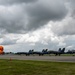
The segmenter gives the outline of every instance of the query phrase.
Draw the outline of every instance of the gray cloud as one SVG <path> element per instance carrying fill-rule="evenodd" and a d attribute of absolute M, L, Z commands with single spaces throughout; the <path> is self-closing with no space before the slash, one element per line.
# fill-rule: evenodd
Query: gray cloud
<path fill-rule="evenodd" d="M 75 35 L 75 19 L 72 17 L 68 16 L 67 18 L 60 22 L 53 23 L 55 24 L 52 26 L 52 31 L 56 34 L 60 36 L 65 35 Z"/>
<path fill-rule="evenodd" d="M 0 27 L 3 33 L 5 31 L 6 32 L 13 33 L 17 33 L 21 31 L 19 30 L 23 30 L 23 26 L 24 26 L 23 22 L 22 22 L 24 14 L 22 7 L 19 5 L 18 7 L 14 6 L 8 7 L 0 7 L 1 8 L 2 8 L 0 11 Z"/>
<path fill-rule="evenodd" d="M 62 35 L 75 35 L 75 28 L 74 30 L 75 26 L 75 0 L 70 0 L 68 1 L 69 3 L 68 7 L 69 5 L 68 9 L 69 7 L 69 12 L 67 16 L 66 15 L 66 19 L 65 17 L 62 21 L 55 23 L 53 27 L 52 28 L 53 32 L 56 34 L 61 36 Z"/>
<path fill-rule="evenodd" d="M 70 0 L 71 12 L 72 12 L 71 16 L 75 19 L 75 0 Z"/>
<path fill-rule="evenodd" d="M 37 28 L 48 23 L 50 20 L 55 21 L 60 20 L 65 17 L 65 16 L 67 12 L 67 10 L 63 2 L 59 0 L 53 1 L 55 0 L 49 0 L 43 1 L 45 0 L 39 0 L 38 2 L 32 5 L 30 5 L 27 7 L 27 11 L 29 16 L 28 15 L 29 18 L 28 29 L 34 29 L 34 27 Z"/>
<path fill-rule="evenodd" d="M 7 3 L 8 1 L 11 2 L 17 3 L 17 1 L 19 2 L 19 5 L 15 5 L 17 4 L 10 6 L 0 6 L 1 10 L 0 8 L 0 28 L 4 31 L 10 33 L 25 33 L 27 31 L 34 30 L 46 24 L 51 20 L 53 21 L 57 21 L 62 19 L 66 16 L 67 12 L 67 10 L 65 6 L 63 1 L 58 0 L 54 1 L 56 0 L 45 0 L 47 1 L 43 0 L 39 0 L 34 3 L 35 2 L 28 4 L 20 4 L 20 2 L 29 1 L 31 1 L 29 0 L 20 0 L 22 1 L 18 0 L 9 0 L 11 1 L 8 0 L 7 2 L 5 1 L 3 2 Z M 34 0 L 30 0 L 32 1 L 34 1 Z"/>
<path fill-rule="evenodd" d="M 0 0 L 0 44 L 5 46 L 5 52 L 6 50 L 13 51 L 26 51 L 30 49 L 33 49 L 41 51 L 44 48 L 53 49 L 58 50 L 59 47 L 67 47 L 68 49 L 72 47 L 75 48 L 74 43 L 75 39 L 74 41 L 75 36 L 74 37 L 70 37 L 70 36 L 75 35 L 75 5 L 75 0 L 67 0 L 67 2 L 69 2 L 69 6 L 66 5 L 65 3 L 66 0 L 34 0 L 36 1 L 32 0 Z M 24 33 L 29 32 L 28 31 L 31 31 L 28 33 L 26 35 L 22 34 L 24 35 L 21 34 Z M 51 24 L 46 25 L 49 21 Z M 36 33 L 35 31 L 31 32 L 32 31 L 31 30 L 36 30 Z M 48 28 L 46 29 L 44 28 L 48 26 Z M 34 32 L 35 33 L 33 35 L 32 33 Z M 68 35 L 66 36 L 62 36 L 63 35 Z M 67 7 L 70 9 L 65 8 Z M 51 30 L 52 27 L 52 32 Z M 57 36 L 58 35 L 59 35 L 61 36 Z M 39 29 L 37 30 L 35 29 Z M 43 32 L 42 30 L 43 28 Z M 9 32 L 9 36 L 8 34 Z M 47 32 L 44 32 L 45 31 Z M 18 33 L 20 34 L 17 34 Z"/>
<path fill-rule="evenodd" d="M 68 35 L 75 35 L 75 28 L 74 30 L 75 26 L 75 20 L 71 19 L 73 20 L 69 21 L 67 25 L 63 27 L 63 34 Z"/>
<path fill-rule="evenodd" d="M 35 2 L 37 0 L 0 0 L 0 4 L 3 5 L 9 5 L 13 4 L 26 3 Z"/>
<path fill-rule="evenodd" d="M 16 44 L 16 40 L 13 40 L 9 38 L 4 38 L 0 44 L 1 45 L 9 45 Z"/>

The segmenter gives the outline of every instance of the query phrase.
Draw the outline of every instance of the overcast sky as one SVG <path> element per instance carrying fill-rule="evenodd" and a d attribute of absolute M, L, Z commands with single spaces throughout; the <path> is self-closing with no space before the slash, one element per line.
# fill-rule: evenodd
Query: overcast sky
<path fill-rule="evenodd" d="M 75 0 L 0 0 L 0 45 L 3 45 L 4 47 L 4 51 L 6 52 L 10 51 L 11 52 L 28 51 L 28 50 L 33 49 L 36 51 L 40 51 L 45 48 L 48 48 L 50 50 L 58 50 L 59 47 L 64 48 L 62 47 L 66 47 L 66 51 L 70 49 L 75 49 Z"/>

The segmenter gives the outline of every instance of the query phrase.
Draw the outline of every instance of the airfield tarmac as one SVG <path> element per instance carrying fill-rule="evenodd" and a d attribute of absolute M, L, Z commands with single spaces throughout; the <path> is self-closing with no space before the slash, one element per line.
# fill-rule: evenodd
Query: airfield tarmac
<path fill-rule="evenodd" d="M 44 61 L 51 61 L 64 62 L 75 62 L 75 56 L 31 56 L 19 55 L 0 55 L 0 59 L 6 59 L 10 60 L 11 58 L 11 60 L 15 59 L 20 60 L 31 60 Z"/>

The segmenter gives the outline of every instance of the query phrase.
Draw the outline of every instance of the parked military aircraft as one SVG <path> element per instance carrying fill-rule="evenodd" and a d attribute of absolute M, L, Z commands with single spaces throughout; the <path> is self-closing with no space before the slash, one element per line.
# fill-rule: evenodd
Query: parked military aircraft
<path fill-rule="evenodd" d="M 51 55 L 49 54 L 55 54 L 55 56 L 59 55 L 60 56 L 62 54 L 64 54 L 65 48 L 62 49 L 62 51 L 60 47 L 58 51 L 55 51 L 51 50 L 53 51 L 48 51 L 48 49 L 43 49 L 42 52 L 34 51 L 33 50 L 33 54 L 38 54 L 39 56 L 47 54 Z"/>
<path fill-rule="evenodd" d="M 48 55 L 53 54 L 55 54 L 55 56 L 59 55 L 60 56 L 62 54 L 64 54 L 65 48 L 61 49 L 60 47 L 58 51 L 55 51 L 51 50 L 53 51 L 48 51 L 48 49 L 43 49 L 42 52 L 34 52 L 34 54 L 39 54 L 39 57 L 41 55 L 50 54 Z"/>
<path fill-rule="evenodd" d="M 21 55 L 26 55 L 27 57 L 28 53 L 29 52 L 18 52 L 14 54 Z"/>
<path fill-rule="evenodd" d="M 41 51 L 34 51 L 34 49 L 30 50 L 28 51 L 30 52 L 18 52 L 14 54 L 21 55 L 26 55 L 27 56 L 32 55 L 36 55 L 36 54 L 40 56 L 45 54 L 49 54 L 48 49 L 44 49 L 40 52 Z"/>
<path fill-rule="evenodd" d="M 29 52 L 18 52 L 14 54 L 20 55 L 24 55 L 29 56 L 31 54 L 33 54 L 33 50 L 29 50 Z"/>
<path fill-rule="evenodd" d="M 62 49 L 62 51 L 60 47 L 58 51 L 48 51 L 48 49 L 43 49 L 42 52 L 36 51 L 32 50 L 34 49 L 30 50 L 28 51 L 30 52 L 18 52 L 14 54 L 22 55 L 22 54 L 27 56 L 31 55 L 38 54 L 39 56 L 47 54 L 53 54 L 61 56 L 59 55 L 62 54 L 63 54 L 65 50 L 65 48 Z"/>
<path fill-rule="evenodd" d="M 75 54 L 75 50 L 68 50 L 69 51 L 65 53 L 69 54 Z"/>
<path fill-rule="evenodd" d="M 62 49 L 62 51 L 60 47 L 58 51 L 48 51 L 50 55 L 51 54 L 55 54 L 55 56 L 59 55 L 60 56 L 62 54 L 64 54 L 65 48 Z"/>
<path fill-rule="evenodd" d="M 38 54 L 40 56 L 45 54 L 49 54 L 48 49 L 44 49 L 40 52 L 41 51 L 33 51 L 33 54 Z"/>

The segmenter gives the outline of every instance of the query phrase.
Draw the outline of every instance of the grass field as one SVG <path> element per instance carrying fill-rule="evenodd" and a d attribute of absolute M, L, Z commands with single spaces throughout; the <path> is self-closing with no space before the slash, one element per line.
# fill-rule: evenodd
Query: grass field
<path fill-rule="evenodd" d="M 43 61 L 34 61 L 20 60 L 11 60 L 13 61 L 7 60 L 0 60 L 0 75 L 75 75 L 75 63 L 69 62 L 57 62 Z"/>

